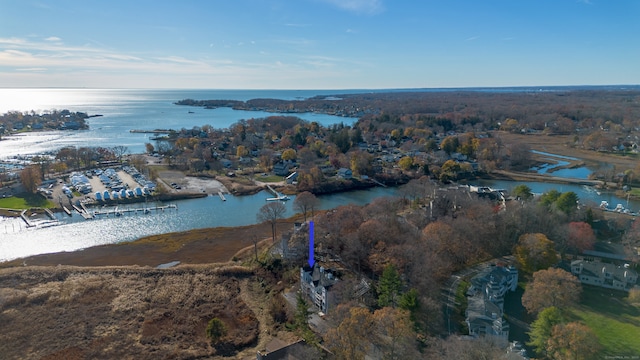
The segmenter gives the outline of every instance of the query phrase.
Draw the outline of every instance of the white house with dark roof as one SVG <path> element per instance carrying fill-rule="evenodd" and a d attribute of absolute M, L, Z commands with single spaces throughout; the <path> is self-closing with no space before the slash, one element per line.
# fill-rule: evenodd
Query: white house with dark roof
<path fill-rule="evenodd" d="M 330 304 L 329 295 L 329 290 L 338 280 L 334 271 L 325 268 L 315 263 L 313 267 L 309 267 L 307 266 L 300 268 L 300 273 L 301 291 L 303 295 L 323 313 L 327 313 Z"/>
<path fill-rule="evenodd" d="M 480 273 L 471 280 L 472 285 L 467 292 L 468 298 L 468 306 L 465 312 L 467 325 L 471 336 L 479 336 L 484 335 L 497 337 L 506 343 L 509 335 L 509 325 L 503 316 L 504 298 L 507 292 L 516 290 L 518 281 L 518 272 L 516 268 L 512 266 L 491 266 Z"/>
<path fill-rule="evenodd" d="M 628 291 L 635 286 L 639 275 L 633 270 L 625 266 L 621 266 L 598 261 L 578 260 L 574 260 L 571 264 L 571 272 L 578 277 L 581 283 L 607 288 L 619 290 Z"/>

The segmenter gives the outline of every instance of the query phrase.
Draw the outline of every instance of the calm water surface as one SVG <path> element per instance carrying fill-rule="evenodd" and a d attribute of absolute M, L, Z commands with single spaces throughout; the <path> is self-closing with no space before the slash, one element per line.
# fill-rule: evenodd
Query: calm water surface
<path fill-rule="evenodd" d="M 333 91 L 257 90 L 133 90 L 111 89 L 0 89 L 0 113 L 11 111 L 34 111 L 39 112 L 53 109 L 85 112 L 90 115 L 104 115 L 88 119 L 89 130 L 66 132 L 59 131 L 42 133 L 33 133 L 7 137 L 0 144 L 0 158 L 40 153 L 57 149 L 67 146 L 100 146 L 104 147 L 127 146 L 132 154 L 145 152 L 144 144 L 155 135 L 150 134 L 130 133 L 131 129 L 151 130 L 160 128 L 181 129 L 190 129 L 196 126 L 210 125 L 217 129 L 226 128 L 242 119 L 261 118 L 278 115 L 295 116 L 308 121 L 315 121 L 326 126 L 338 123 L 352 124 L 358 119 L 352 118 L 310 113 L 284 114 L 256 111 L 241 111 L 228 108 L 206 109 L 200 107 L 178 106 L 174 102 L 188 98 L 199 100 L 217 99 L 246 100 L 257 98 L 271 98 L 289 100 L 302 99 L 318 95 L 327 95 L 346 92 Z"/>
<path fill-rule="evenodd" d="M 27 228 L 25 222 L 18 218 L 0 218 L 0 262 L 33 255 L 64 251 L 72 251 L 93 246 L 131 241 L 144 236 L 185 230 L 223 226 L 239 226 L 255 224 L 259 208 L 265 204 L 265 199 L 273 196 L 269 193 L 263 192 L 254 195 L 237 197 L 229 195 L 224 202 L 217 196 L 175 202 L 177 209 L 168 209 L 164 211 L 153 211 L 149 214 L 129 213 L 119 217 L 102 215 L 93 220 L 85 220 L 75 213 L 71 218 L 62 213 L 55 214 L 61 225 L 46 227 Z M 379 197 L 394 196 L 398 189 L 377 187 L 367 190 L 362 190 L 323 196 L 319 197 L 319 209 L 329 209 L 348 204 L 364 205 Z M 284 203 L 287 210 L 285 217 L 294 216 L 293 201 L 296 196 L 292 196 L 290 201 Z M 145 204 L 124 205 L 124 209 L 143 208 Z M 34 223 L 46 224 L 50 221 L 46 219 L 33 219 Z M 146 207 L 153 207 L 157 203 L 147 203 Z"/>

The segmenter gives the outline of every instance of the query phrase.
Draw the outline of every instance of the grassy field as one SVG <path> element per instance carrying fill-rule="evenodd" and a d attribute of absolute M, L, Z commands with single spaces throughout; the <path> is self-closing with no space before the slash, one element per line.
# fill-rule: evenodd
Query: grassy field
<path fill-rule="evenodd" d="M 21 193 L 14 196 L 0 199 L 0 208 L 5 208 L 22 210 L 36 207 L 51 208 L 55 206 L 54 203 L 48 200 L 44 197 L 38 194 Z"/>
<path fill-rule="evenodd" d="M 571 314 L 578 320 L 586 324 L 596 333 L 604 349 L 602 356 L 628 356 L 640 354 L 640 308 L 627 303 L 627 293 L 587 286 L 583 286 L 582 302 L 579 306 L 571 310 Z"/>
<path fill-rule="evenodd" d="M 268 183 L 280 182 L 283 181 L 283 177 L 281 176 L 274 175 L 271 175 L 267 176 L 256 176 L 256 180 L 263 182 Z"/>

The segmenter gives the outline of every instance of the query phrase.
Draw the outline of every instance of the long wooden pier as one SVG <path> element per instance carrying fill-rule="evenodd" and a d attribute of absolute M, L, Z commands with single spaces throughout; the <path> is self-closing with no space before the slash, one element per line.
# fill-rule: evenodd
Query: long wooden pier
<path fill-rule="evenodd" d="M 127 213 L 141 213 L 145 214 L 154 211 L 163 211 L 171 209 L 177 209 L 177 205 L 173 204 L 168 204 L 170 205 L 158 206 L 147 207 L 141 208 L 121 208 L 117 206 L 110 209 L 101 210 L 97 210 L 93 212 L 93 216 L 98 216 L 102 215 L 109 216 L 109 215 L 120 216 Z"/>
<path fill-rule="evenodd" d="M 267 187 L 269 191 L 275 195 L 275 196 L 279 196 L 279 193 L 268 184 L 266 184 Z"/>

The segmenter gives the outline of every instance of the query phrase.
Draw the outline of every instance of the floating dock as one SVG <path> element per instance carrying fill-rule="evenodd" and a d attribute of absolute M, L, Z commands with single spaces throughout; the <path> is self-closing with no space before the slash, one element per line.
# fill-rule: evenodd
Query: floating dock
<path fill-rule="evenodd" d="M 101 210 L 97 210 L 93 212 L 93 216 L 105 215 L 107 216 L 112 215 L 119 216 L 128 213 L 136 213 L 140 212 L 145 214 L 154 211 L 164 211 L 170 209 L 177 209 L 177 205 L 173 204 L 169 204 L 171 205 L 159 206 L 148 207 L 142 208 L 123 208 L 115 207 L 111 209 Z"/>
<path fill-rule="evenodd" d="M 25 214 L 27 210 L 23 210 L 20 215 L 20 216 L 24 221 L 26 223 L 27 227 L 31 227 L 33 226 Z"/>
<path fill-rule="evenodd" d="M 221 200 L 226 201 L 226 199 L 222 191 L 218 191 L 218 194 L 221 199 Z"/>
<path fill-rule="evenodd" d="M 44 208 L 44 211 L 49 218 L 53 220 L 56 220 L 55 216 L 51 210 L 47 208 Z"/>

